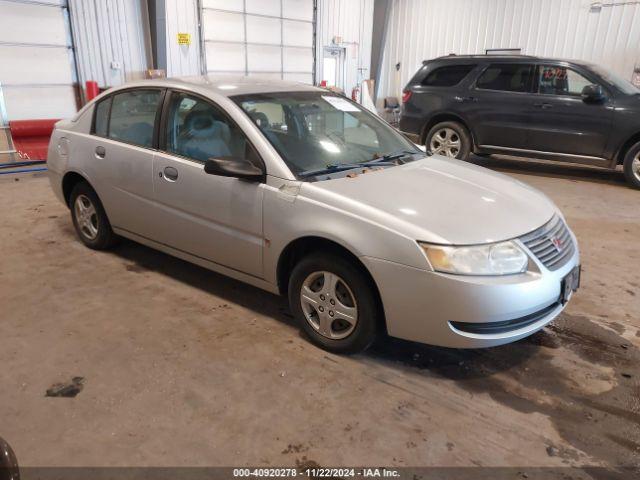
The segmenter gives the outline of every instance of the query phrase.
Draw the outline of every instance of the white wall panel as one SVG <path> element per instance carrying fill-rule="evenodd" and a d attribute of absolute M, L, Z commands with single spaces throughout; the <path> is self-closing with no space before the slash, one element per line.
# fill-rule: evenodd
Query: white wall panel
<path fill-rule="evenodd" d="M 313 47 L 313 23 L 284 20 L 283 23 L 283 42 L 285 45 L 296 46 Z"/>
<path fill-rule="evenodd" d="M 313 0 L 282 0 L 283 17 L 308 21 L 313 21 Z"/>
<path fill-rule="evenodd" d="M 612 0 L 603 4 L 619 4 L 614 6 L 604 6 L 598 11 L 591 9 L 592 0 L 393 0 L 384 50 L 379 98 L 391 95 L 400 96 L 402 89 L 424 60 L 452 53 L 461 54 L 483 54 L 487 48 L 521 48 L 523 54 L 586 60 L 601 64 L 630 79 L 635 65 L 640 65 L 640 7 L 637 3 Z M 400 71 L 394 68 L 400 62 Z"/>
<path fill-rule="evenodd" d="M 2 68 L 0 75 L 2 83 L 7 89 L 9 85 L 48 83 L 46 84 L 65 84 L 70 85 L 74 83 L 72 62 L 67 48 L 46 48 L 30 46 L 16 46 L 0 45 L 0 57 L 3 65 L 10 65 L 12 68 Z"/>
<path fill-rule="evenodd" d="M 244 72 L 245 68 L 245 45 L 241 44 L 218 43 L 214 42 L 206 42 L 205 46 L 207 59 L 207 66 L 210 71 L 223 72 Z"/>
<path fill-rule="evenodd" d="M 202 11 L 206 66 L 209 72 L 233 72 L 246 74 L 267 73 L 283 78 L 285 73 L 305 73 L 304 78 L 313 80 L 314 57 L 313 40 L 314 31 L 313 27 L 314 7 L 314 0 L 245 0 L 241 2 L 224 2 L 216 0 L 202 0 Z"/>
<path fill-rule="evenodd" d="M 70 118 L 76 113 L 76 94 L 73 86 L 44 86 L 33 86 L 16 88 L 12 87 L 3 89 L 4 97 L 8 114 L 11 120 L 41 119 L 60 118 Z"/>
<path fill-rule="evenodd" d="M 90 80 L 97 81 L 101 88 L 117 86 L 128 81 L 145 78 L 145 73 L 150 64 L 150 43 L 146 0 L 120 0 L 100 1 L 70 0 L 70 11 L 81 83 Z"/>
<path fill-rule="evenodd" d="M 285 47 L 283 50 L 283 67 L 286 72 L 303 73 L 310 72 L 310 67 L 313 63 L 313 54 L 312 49 L 304 48 L 297 48 Z"/>
<path fill-rule="evenodd" d="M 0 83 L 9 120 L 53 118 L 61 118 L 73 114 L 77 107 L 75 88 L 76 77 L 70 33 L 65 5 L 58 0 L 35 3 L 0 0 Z"/>
<path fill-rule="evenodd" d="M 270 18 L 251 15 L 247 15 L 247 42 L 252 43 L 261 43 L 280 44 L 282 35 L 281 20 L 276 18 Z"/>
<path fill-rule="evenodd" d="M 244 19 L 242 13 L 232 13 L 210 10 L 203 10 L 203 22 L 205 26 L 204 33 L 205 40 L 215 40 L 236 41 L 241 42 L 245 40 L 244 29 Z"/>
<path fill-rule="evenodd" d="M 322 64 L 324 53 L 324 47 L 331 46 L 334 37 L 342 37 L 340 46 L 345 48 L 344 63 L 344 90 L 348 96 L 354 87 L 370 77 L 371 48 L 374 0 L 318 0 L 317 53 L 317 81 L 319 82 L 323 79 Z"/>
<path fill-rule="evenodd" d="M 196 75 L 201 73 L 200 46 L 200 40 L 198 24 L 198 6 L 196 0 L 165 0 L 166 26 L 167 72 L 168 77 Z M 178 33 L 188 33 L 191 37 L 191 45 L 179 45 L 177 39 Z M 230 0 L 217 3 L 232 3 Z"/>
<path fill-rule="evenodd" d="M 256 72 L 270 72 L 279 71 L 280 69 L 282 51 L 279 46 L 272 46 L 254 45 L 250 44 L 247 45 L 248 55 L 248 70 Z"/>
<path fill-rule="evenodd" d="M 261 0 L 246 0 L 246 12 L 249 13 L 267 15 L 276 16 L 280 16 L 280 4 L 276 2 Z"/>
<path fill-rule="evenodd" d="M 33 43 L 67 45 L 67 37 L 63 8 L 47 7 L 35 4 L 25 4 L 3 1 L 0 4 L 0 41 L 16 43 Z"/>
<path fill-rule="evenodd" d="M 224 10 L 229 10 L 242 12 L 244 8 L 244 0 L 202 0 L 202 6 L 205 8 L 214 8 Z M 258 1 L 264 1 L 260 0 Z"/>

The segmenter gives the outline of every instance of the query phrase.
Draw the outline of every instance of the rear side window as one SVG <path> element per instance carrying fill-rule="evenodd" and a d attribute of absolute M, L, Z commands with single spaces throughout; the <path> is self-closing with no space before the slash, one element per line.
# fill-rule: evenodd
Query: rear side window
<path fill-rule="evenodd" d="M 422 82 L 422 86 L 430 86 L 445 87 L 454 86 L 458 84 L 474 69 L 475 65 L 452 65 L 438 68 L 429 74 L 427 76 Z"/>
<path fill-rule="evenodd" d="M 94 131 L 93 133 L 99 136 L 106 137 L 108 132 L 108 127 L 109 111 L 111 103 L 111 97 L 107 98 L 108 99 L 103 100 L 97 104 L 95 108 Z"/>
<path fill-rule="evenodd" d="M 135 90 L 121 93 L 113 96 L 108 133 L 108 138 L 145 147 L 151 147 L 153 142 L 153 135 L 156 116 L 161 97 L 161 90 Z"/>
<path fill-rule="evenodd" d="M 514 92 L 531 92 L 533 76 L 533 65 L 527 64 L 513 64 L 495 64 L 491 65 L 481 74 L 476 83 L 476 88 L 481 89 Z"/>

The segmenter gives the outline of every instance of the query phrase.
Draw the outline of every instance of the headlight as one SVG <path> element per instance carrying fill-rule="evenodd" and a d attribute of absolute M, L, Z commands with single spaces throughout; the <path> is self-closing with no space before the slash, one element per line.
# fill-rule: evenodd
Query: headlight
<path fill-rule="evenodd" d="M 528 257 L 518 245 L 511 241 L 492 244 L 475 246 L 458 246 L 460 247 L 432 245 L 420 243 L 433 269 L 439 272 L 466 275 L 504 275 L 521 273 L 526 270 L 528 263 Z"/>

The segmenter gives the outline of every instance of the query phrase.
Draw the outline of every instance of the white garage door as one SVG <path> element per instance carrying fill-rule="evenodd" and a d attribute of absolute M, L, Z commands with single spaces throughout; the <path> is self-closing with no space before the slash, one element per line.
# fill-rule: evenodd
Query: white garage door
<path fill-rule="evenodd" d="M 202 0 L 202 23 L 206 68 L 209 73 L 239 73 L 247 75 L 255 74 L 308 83 L 313 83 L 314 65 L 314 0 Z"/>
<path fill-rule="evenodd" d="M 52 118 L 65 118 L 73 115 L 77 109 L 75 83 L 76 79 L 68 23 L 68 14 L 64 0 L 46 0 L 36 1 L 14 0 L 0 0 L 0 84 L 9 120 Z"/>

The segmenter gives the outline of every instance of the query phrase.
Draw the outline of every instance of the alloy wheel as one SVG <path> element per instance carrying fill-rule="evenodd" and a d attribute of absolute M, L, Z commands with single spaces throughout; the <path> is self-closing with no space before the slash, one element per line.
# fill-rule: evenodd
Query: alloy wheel
<path fill-rule="evenodd" d="M 631 165 L 632 172 L 635 177 L 639 182 L 640 180 L 640 152 L 638 152 L 632 162 L 632 167 Z"/>
<path fill-rule="evenodd" d="M 433 135 L 430 142 L 430 151 L 434 154 L 440 154 L 452 158 L 456 158 L 461 149 L 461 140 L 458 134 L 452 128 L 442 128 Z"/>
<path fill-rule="evenodd" d="M 76 221 L 79 228 L 83 235 L 90 240 L 94 240 L 98 234 L 98 221 L 96 208 L 88 197 L 84 195 L 78 195 L 74 204 L 74 209 Z"/>
<path fill-rule="evenodd" d="M 319 271 L 309 274 L 301 286 L 300 298 L 302 309 L 306 319 L 313 329 L 326 338 L 337 340 L 345 338 L 352 333 L 356 326 L 358 319 L 358 310 L 355 297 L 351 289 L 343 279 L 334 273 L 323 271 Z"/>

